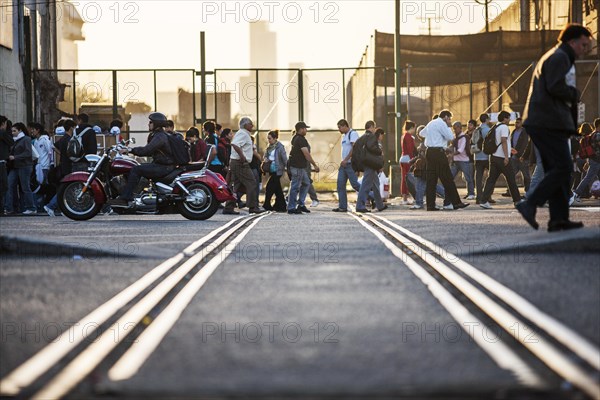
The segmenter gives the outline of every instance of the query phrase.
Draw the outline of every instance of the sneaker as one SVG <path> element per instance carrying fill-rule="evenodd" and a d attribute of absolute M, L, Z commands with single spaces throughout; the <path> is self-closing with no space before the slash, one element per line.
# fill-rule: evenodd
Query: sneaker
<path fill-rule="evenodd" d="M 310 206 L 311 207 L 319 207 L 317 206 L 321 203 L 317 200 L 313 200 Z"/>
<path fill-rule="evenodd" d="M 443 208 L 441 209 L 446 210 L 454 210 L 454 206 L 451 204 L 443 206 Z"/>
<path fill-rule="evenodd" d="M 575 194 L 574 202 L 575 201 L 577 203 L 581 203 L 582 201 L 582 197 L 578 196 L 580 195 Z"/>
<path fill-rule="evenodd" d="M 470 195 L 466 197 L 466 200 L 474 200 L 476 199 L 475 195 Z"/>
<path fill-rule="evenodd" d="M 26 210 L 21 214 L 26 215 L 33 215 L 37 214 L 37 211 L 35 210 Z"/>
<path fill-rule="evenodd" d="M 482 203 L 479 204 L 480 207 L 484 209 L 493 209 L 493 208 L 490 203 L 489 200 L 488 202 Z"/>
<path fill-rule="evenodd" d="M 50 217 L 54 217 L 56 216 L 54 210 L 49 207 L 47 205 L 43 207 L 46 212 Z"/>
<path fill-rule="evenodd" d="M 288 209 L 287 212 L 289 214 L 302 214 L 302 212 L 300 210 L 296 209 Z"/>
<path fill-rule="evenodd" d="M 572 196 L 569 199 L 569 203 L 568 201 L 569 207 L 572 206 L 575 201 L 576 197 L 577 196 L 575 192 L 572 192 Z"/>
<path fill-rule="evenodd" d="M 333 212 L 347 212 L 347 209 L 340 208 L 336 208 L 331 211 Z"/>
<path fill-rule="evenodd" d="M 423 206 L 419 205 L 415 205 L 417 204 L 413 205 L 408 209 L 415 210 L 423 209 Z"/>
<path fill-rule="evenodd" d="M 412 205 L 413 203 L 413 201 L 411 200 L 403 200 L 398 204 L 403 205 Z"/>
<path fill-rule="evenodd" d="M 310 210 L 307 209 L 305 205 L 301 205 L 303 206 L 298 206 L 297 209 L 298 210 L 301 212 L 306 213 L 310 213 Z"/>

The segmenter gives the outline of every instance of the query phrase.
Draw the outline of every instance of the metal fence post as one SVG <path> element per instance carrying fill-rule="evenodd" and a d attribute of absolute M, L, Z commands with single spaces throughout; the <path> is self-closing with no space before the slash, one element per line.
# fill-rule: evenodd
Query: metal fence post
<path fill-rule="evenodd" d="M 113 69 L 112 74 L 113 95 L 112 104 L 112 109 L 113 119 L 117 119 L 118 115 L 118 88 L 117 75 L 117 71 Z"/>

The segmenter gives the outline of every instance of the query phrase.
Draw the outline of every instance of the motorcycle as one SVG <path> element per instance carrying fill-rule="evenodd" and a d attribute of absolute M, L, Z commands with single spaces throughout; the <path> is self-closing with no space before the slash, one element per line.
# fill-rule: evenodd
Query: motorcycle
<path fill-rule="evenodd" d="M 164 177 L 153 181 L 143 178 L 135 190 L 134 200 L 129 207 L 114 207 L 113 211 L 119 214 L 156 214 L 179 213 L 189 220 L 205 220 L 213 216 L 218 209 L 220 203 L 236 199 L 222 176 L 207 169 L 209 162 L 196 162 L 180 166 Z M 135 140 L 129 140 L 107 148 L 102 155 L 85 155 L 88 165 L 87 171 L 73 172 L 62 179 L 57 193 L 59 206 L 63 214 L 72 220 L 87 220 L 92 218 L 104 209 L 107 201 L 117 197 L 125 187 L 128 175 L 132 168 L 140 164 L 137 160 L 127 155 L 120 154 L 119 150 L 127 148 Z M 207 160 L 210 160 L 213 146 L 209 146 Z"/>

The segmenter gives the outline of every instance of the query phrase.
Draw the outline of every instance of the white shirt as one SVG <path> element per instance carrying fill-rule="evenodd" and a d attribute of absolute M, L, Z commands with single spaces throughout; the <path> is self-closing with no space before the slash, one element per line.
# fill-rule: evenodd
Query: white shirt
<path fill-rule="evenodd" d="M 359 137 L 357 132 L 356 131 L 351 129 L 347 133 L 343 135 L 342 142 L 341 156 L 343 161 L 349 155 L 353 147 L 353 144 L 357 141 Z"/>
<path fill-rule="evenodd" d="M 40 135 L 40 137 L 36 139 L 34 145 L 39 155 L 38 164 L 43 169 L 49 169 L 53 161 L 53 147 L 51 141 L 47 135 Z"/>
<path fill-rule="evenodd" d="M 246 130 L 242 128 L 235 134 L 232 140 L 231 144 L 234 144 L 240 147 L 247 161 L 250 162 L 253 156 L 253 144 L 250 133 Z M 240 160 L 239 154 L 232 148 L 231 154 L 230 158 L 236 160 Z"/>
<path fill-rule="evenodd" d="M 422 136 L 425 131 L 425 141 L 424 143 L 426 147 L 440 147 L 445 148 L 448 146 L 448 142 L 454 139 L 454 136 L 451 129 L 447 124 L 442 118 L 436 118 L 428 123 L 425 129 L 421 133 Z"/>
<path fill-rule="evenodd" d="M 503 147 L 501 143 L 501 138 L 503 137 L 507 138 L 507 143 L 508 157 L 510 157 L 511 149 L 511 142 L 509 138 L 510 134 L 508 126 L 504 124 L 499 124 L 495 131 L 496 139 L 496 144 L 499 144 L 498 148 L 492 156 L 503 158 L 505 158 Z"/>

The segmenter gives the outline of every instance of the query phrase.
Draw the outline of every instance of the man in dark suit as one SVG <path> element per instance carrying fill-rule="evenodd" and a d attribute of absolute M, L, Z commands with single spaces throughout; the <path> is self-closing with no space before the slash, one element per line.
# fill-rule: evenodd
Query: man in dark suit
<path fill-rule="evenodd" d="M 580 93 L 576 86 L 575 60 L 581 57 L 591 49 L 591 32 L 580 24 L 567 24 L 558 37 L 559 43 L 545 54 L 538 62 L 534 71 L 524 113 L 524 124 L 530 137 L 540 154 L 545 172 L 545 176 L 527 200 L 518 204 L 517 208 L 523 217 L 535 230 L 540 226 L 535 220 L 536 210 L 547 202 L 549 203 L 550 220 L 548 224 L 548 231 L 557 231 L 584 227 L 582 222 L 569 221 L 570 180 L 573 166 L 568 144 L 570 135 L 576 133 L 576 114 Z"/>

